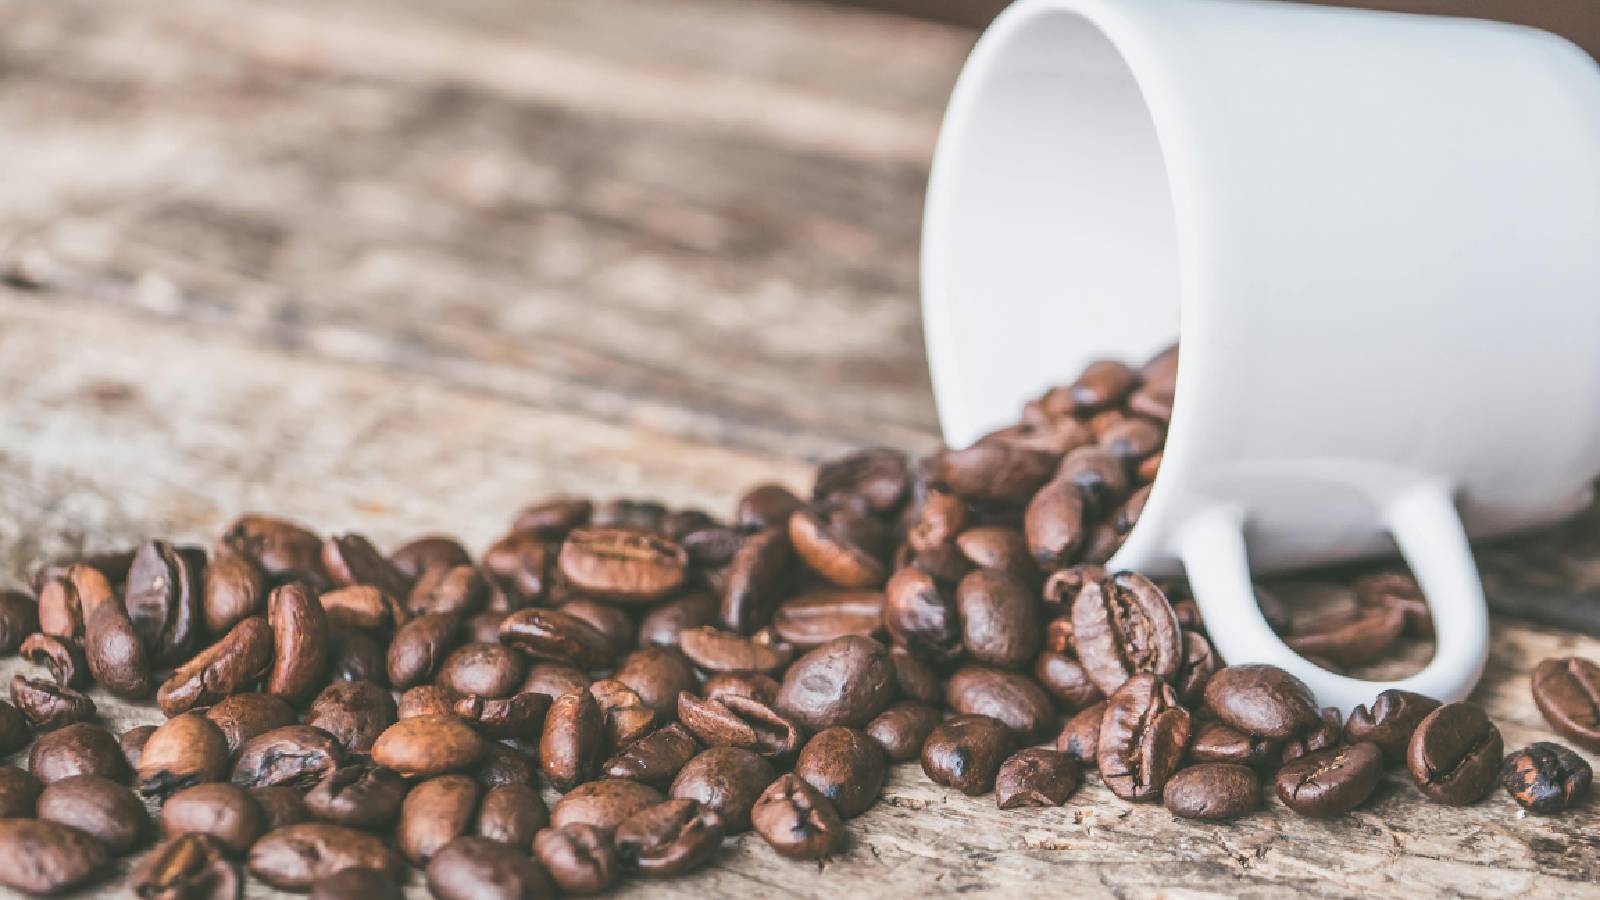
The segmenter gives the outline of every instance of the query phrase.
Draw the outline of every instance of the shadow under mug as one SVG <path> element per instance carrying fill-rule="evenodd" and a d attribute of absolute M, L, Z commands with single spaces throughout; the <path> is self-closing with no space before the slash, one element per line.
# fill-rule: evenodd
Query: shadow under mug
<path fill-rule="evenodd" d="M 975 47 L 952 96 L 931 174 L 923 239 L 924 318 L 937 403 L 947 443 L 961 447 L 1012 417 L 1024 402 L 1101 356 L 1140 360 L 1182 336 L 1176 397 L 1162 465 L 1141 518 L 1110 565 L 1157 574 L 1186 573 L 1218 650 L 1229 663 L 1270 662 L 1300 675 L 1326 704 L 1348 709 L 1393 686 L 1452 701 L 1471 692 L 1487 656 L 1487 612 L 1467 539 L 1541 525 L 1584 508 L 1600 464 L 1600 70 L 1579 48 L 1547 32 L 1499 23 L 1245 0 L 1022 0 L 1000 16 Z M 1438 639 L 1433 659 L 1421 672 L 1395 683 L 1368 682 L 1324 671 L 1291 651 L 1267 626 L 1254 601 L 1250 571 L 1279 571 L 1394 552 L 1397 545 L 1429 598 Z"/>

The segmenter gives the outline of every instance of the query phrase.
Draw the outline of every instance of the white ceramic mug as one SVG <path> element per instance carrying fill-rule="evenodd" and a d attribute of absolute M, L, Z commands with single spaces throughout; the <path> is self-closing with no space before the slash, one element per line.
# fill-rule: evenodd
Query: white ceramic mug
<path fill-rule="evenodd" d="M 1600 464 L 1600 76 L 1592 59 L 1560 37 L 1513 25 L 1248 0 L 1023 0 L 1001 15 L 976 46 L 951 99 L 928 191 L 923 252 L 924 319 L 945 439 L 957 447 L 1014 418 L 1022 403 L 1101 356 L 1140 360 L 1182 335 L 1175 407 L 1160 472 L 1141 518 L 1110 565 L 1164 575 L 1185 569 L 1219 651 L 1230 662 L 1272 662 L 1305 678 L 1325 704 L 1348 708 L 1391 686 L 1452 700 L 1470 692 L 1487 656 L 1487 610 L 1467 539 L 1546 523 L 1584 508 Z M 1254 602 L 1250 574 L 1388 553 L 1398 545 L 1430 600 L 1438 639 L 1433 660 L 1415 676 L 1387 685 L 1330 674 L 1294 654 L 1267 626 Z"/>

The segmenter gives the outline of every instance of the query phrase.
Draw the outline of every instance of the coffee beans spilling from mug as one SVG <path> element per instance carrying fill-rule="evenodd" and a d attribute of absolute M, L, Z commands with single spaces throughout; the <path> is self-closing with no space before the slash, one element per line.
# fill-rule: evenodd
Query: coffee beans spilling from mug
<path fill-rule="evenodd" d="M 385 553 L 360 534 L 324 535 L 264 514 L 239 517 L 209 548 L 153 540 L 129 550 L 46 563 L 27 592 L 0 592 L 0 652 L 19 653 L 38 670 L 15 678 L 0 709 L 0 753 L 25 752 L 26 766 L 0 766 L 0 885 L 44 895 L 104 878 L 116 857 L 138 854 L 128 878 L 142 898 L 240 898 L 247 878 L 321 898 L 395 899 L 414 867 L 441 899 L 600 893 L 624 880 L 672 877 L 714 862 L 726 838 L 752 829 L 782 857 L 821 861 L 849 845 L 850 821 L 875 805 L 890 764 L 918 760 L 928 779 L 1009 810 L 1066 805 L 1090 777 L 1127 802 L 1161 803 L 1182 819 L 1225 820 L 1251 814 L 1269 794 L 1305 817 L 1336 817 L 1365 803 L 1387 768 L 1405 766 L 1422 795 L 1444 804 L 1476 803 L 1498 783 L 1529 812 L 1556 813 L 1582 800 L 1593 776 L 1581 754 L 1548 741 L 1505 755 L 1500 733 L 1479 707 L 1390 690 L 1341 718 L 1292 675 L 1270 666 L 1224 665 L 1183 586 L 1102 568 L 1135 524 L 1159 467 L 1177 370 L 1176 347 L 1138 368 L 1102 361 L 1027 406 L 1021 423 L 916 464 L 893 449 L 868 449 L 821 465 L 808 498 L 771 483 L 748 489 L 726 519 L 637 500 L 554 499 L 526 508 L 479 558 L 449 536 L 426 535 Z M 1262 612 L 1295 647 L 1333 667 L 1366 665 L 1403 637 L 1431 635 L 1428 607 L 1409 576 L 1384 572 L 1356 582 L 1355 611 L 1301 624 L 1263 591 Z M 1533 676 L 1534 699 L 1557 733 L 1591 751 L 1600 749 L 1600 666 L 1580 658 L 1545 661 Z M 115 734 L 100 723 L 90 687 L 159 709 L 165 721 Z"/>

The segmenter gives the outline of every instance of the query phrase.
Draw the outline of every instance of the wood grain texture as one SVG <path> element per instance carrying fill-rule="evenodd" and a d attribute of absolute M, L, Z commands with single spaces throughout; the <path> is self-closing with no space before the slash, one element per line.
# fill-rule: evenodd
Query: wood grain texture
<path fill-rule="evenodd" d="M 18 583 L 41 557 L 163 535 L 203 541 L 243 508 L 288 514 L 326 530 L 360 529 L 387 546 L 424 531 L 453 531 L 481 550 L 523 502 L 554 491 L 651 495 L 724 513 L 742 487 L 765 478 L 807 488 L 810 461 L 848 447 L 881 442 L 920 452 L 937 445 L 914 297 L 920 197 L 940 107 L 972 34 L 858 11 L 750 0 L 514 2 L 510 0 L 309 2 L 0 0 L 0 380 L 0 578 Z M 910 764 L 895 769 L 882 804 L 851 824 L 850 848 L 822 868 L 780 860 L 749 834 L 729 843 L 714 867 L 687 879 L 630 885 L 626 896 L 1083 896 L 1593 896 L 1600 866 L 1596 804 L 1558 818 L 1523 817 L 1501 793 L 1466 810 L 1434 806 L 1394 775 L 1369 807 L 1331 824 L 1301 820 L 1275 805 L 1232 826 L 1191 825 L 1114 799 L 1094 780 L 1063 809 L 1011 812 L 934 787 Z M 1491 666 L 1478 693 L 1513 744 L 1551 737 L 1528 700 L 1528 671 L 1552 653 L 1600 656 L 1600 641 L 1497 618 Z M 1590 520 L 1486 552 L 1491 587 L 1577 597 L 1600 587 L 1600 525 Z M 114 728 L 158 719 L 158 713 L 95 696 Z M 1306 604 L 1349 598 L 1305 582 L 1287 589 Z M 0 661 L 0 679 L 26 666 Z M 123 896 L 114 883 L 87 895 Z"/>

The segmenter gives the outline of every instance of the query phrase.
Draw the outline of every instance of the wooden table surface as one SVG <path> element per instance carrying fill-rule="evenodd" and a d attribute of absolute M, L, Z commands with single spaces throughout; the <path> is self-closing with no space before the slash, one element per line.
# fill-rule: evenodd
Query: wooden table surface
<path fill-rule="evenodd" d="M 0 565 L 17 582 L 45 555 L 162 535 L 206 540 L 243 508 L 290 514 L 326 531 L 357 529 L 388 545 L 427 530 L 451 531 L 481 549 L 522 502 L 556 491 L 649 495 L 726 511 L 743 485 L 769 478 L 806 489 L 810 463 L 842 449 L 881 442 L 921 453 L 938 445 L 915 299 L 920 201 L 938 115 L 973 33 L 884 15 L 771 0 L 451 0 L 278 0 L 270 5 L 230 0 L 0 0 Z M 784 862 L 748 834 L 696 877 L 630 887 L 638 896 L 873 896 L 966 893 L 1002 896 L 1566 896 L 1594 892 L 1600 869 L 1597 803 L 1561 818 L 1524 817 L 1502 793 L 1465 810 L 1427 804 L 1403 777 L 1391 775 L 1368 806 L 1332 823 L 1301 820 L 1276 805 L 1228 827 L 1179 823 L 1158 806 L 1121 804 L 1094 781 L 1062 809 L 1013 813 L 936 788 L 909 764 L 892 773 L 884 802 L 851 825 L 852 847 L 824 867 Z M 1551 737 L 1528 698 L 1527 671 L 1558 652 L 1600 657 L 1600 641 L 1498 618 L 1490 668 L 1478 693 L 1513 745 Z M 1494 551 L 1515 568 L 1562 540 L 1590 555 L 1533 566 L 1530 580 L 1578 595 L 1600 589 L 1600 549 L 1587 526 Z M 113 728 L 160 718 L 98 697 Z"/>

